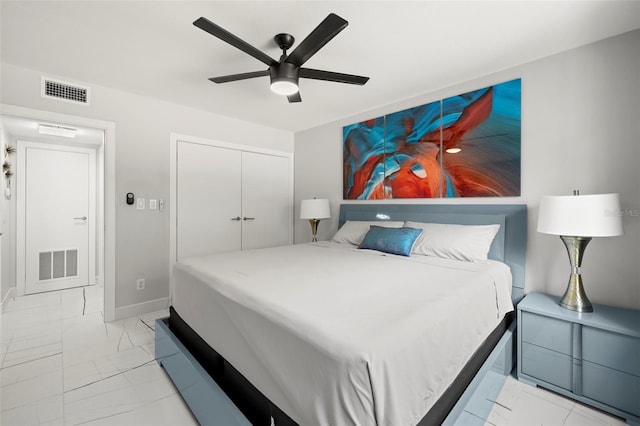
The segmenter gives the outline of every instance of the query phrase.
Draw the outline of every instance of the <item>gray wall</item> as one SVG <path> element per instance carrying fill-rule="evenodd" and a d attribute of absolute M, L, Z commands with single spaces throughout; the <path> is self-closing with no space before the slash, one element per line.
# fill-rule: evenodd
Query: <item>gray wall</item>
<path fill-rule="evenodd" d="M 627 307 L 640 308 L 640 145 L 640 29 L 520 66 L 382 107 L 299 133 L 295 134 L 295 197 L 297 218 L 301 199 L 314 197 L 331 199 L 333 218 L 319 223 L 318 239 L 328 239 L 336 230 L 339 205 L 342 201 L 342 126 L 516 78 L 522 78 L 522 197 L 443 200 L 393 200 L 393 202 L 428 203 L 434 202 L 491 203 L 526 203 L 529 207 L 529 232 L 526 279 L 526 292 L 540 291 L 561 295 L 566 287 L 570 270 L 566 250 L 558 237 L 536 233 L 537 211 L 541 195 L 570 195 L 573 189 L 580 189 L 583 194 L 614 192 L 620 193 L 622 207 L 627 213 L 623 218 L 624 236 L 611 238 L 595 238 L 585 252 L 582 273 L 588 295 L 593 302 Z M 310 241 L 310 232 L 308 222 L 297 219 L 295 225 L 296 242 Z"/>
<path fill-rule="evenodd" d="M 42 73 L 2 62 L 1 83 L 2 103 L 107 121 L 115 122 L 116 134 L 116 309 L 162 298 L 169 296 L 169 146 L 170 132 L 288 152 L 293 152 L 293 133 L 283 131 L 170 103 L 88 83 L 91 88 L 91 104 L 87 106 L 45 99 L 40 96 L 40 80 Z M 164 212 L 146 210 L 140 211 L 124 203 L 126 192 L 133 192 L 137 197 L 165 199 Z M 138 292 L 135 287 L 136 278 L 146 278 L 146 289 Z M 49 76 L 65 80 L 64 76 Z"/>

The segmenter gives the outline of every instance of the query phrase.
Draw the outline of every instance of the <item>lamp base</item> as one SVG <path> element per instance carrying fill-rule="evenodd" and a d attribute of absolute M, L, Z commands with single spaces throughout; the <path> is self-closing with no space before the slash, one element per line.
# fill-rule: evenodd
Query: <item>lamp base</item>
<path fill-rule="evenodd" d="M 593 307 L 587 296 L 582 283 L 581 275 L 572 273 L 570 276 L 569 284 L 559 304 L 564 308 L 578 312 L 593 312 Z"/>
<path fill-rule="evenodd" d="M 318 225 L 320 221 L 319 219 L 309 219 L 310 227 L 311 225 L 312 238 L 312 242 L 317 242 L 317 231 Z"/>
<path fill-rule="evenodd" d="M 593 307 L 586 294 L 580 273 L 580 268 L 584 251 L 587 245 L 592 239 L 588 237 L 560 236 L 567 250 L 572 269 L 567 288 L 560 302 L 561 307 L 578 312 L 593 312 Z"/>

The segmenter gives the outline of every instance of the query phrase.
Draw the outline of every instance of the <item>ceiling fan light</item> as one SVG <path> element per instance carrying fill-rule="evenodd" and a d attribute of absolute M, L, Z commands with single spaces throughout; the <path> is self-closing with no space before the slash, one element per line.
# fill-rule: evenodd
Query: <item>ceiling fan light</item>
<path fill-rule="evenodd" d="M 298 88 L 297 84 L 293 81 L 284 78 L 276 80 L 272 80 L 270 88 L 275 93 L 279 95 L 289 96 L 294 94 L 298 92 Z"/>

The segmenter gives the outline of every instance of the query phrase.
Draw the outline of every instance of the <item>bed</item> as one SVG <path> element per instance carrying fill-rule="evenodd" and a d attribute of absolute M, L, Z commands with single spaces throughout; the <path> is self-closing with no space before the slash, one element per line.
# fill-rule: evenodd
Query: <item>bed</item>
<path fill-rule="evenodd" d="M 201 423 L 236 424 L 309 424 L 405 425 L 441 423 L 502 335 L 511 326 L 513 303 L 521 297 L 524 285 L 524 255 L 526 236 L 526 205 L 396 205 L 342 204 L 339 224 L 372 221 L 378 224 L 397 222 L 478 225 L 500 225 L 488 251 L 488 261 L 470 262 L 425 255 L 399 256 L 331 241 L 224 254 L 188 259 L 175 266 L 172 288 L 171 318 L 157 324 L 156 354 Z"/>

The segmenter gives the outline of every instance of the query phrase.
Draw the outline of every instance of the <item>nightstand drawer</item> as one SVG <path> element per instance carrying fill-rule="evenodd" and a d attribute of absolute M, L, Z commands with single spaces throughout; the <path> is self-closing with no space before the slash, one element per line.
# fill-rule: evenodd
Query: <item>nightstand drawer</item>
<path fill-rule="evenodd" d="M 583 359 L 603 366 L 608 367 L 640 377 L 640 341 L 639 339 L 599 329 L 588 327 L 584 327 L 582 336 L 583 342 Z"/>
<path fill-rule="evenodd" d="M 521 329 L 523 341 L 545 348 L 568 355 L 572 356 L 572 324 L 568 322 L 540 315 L 533 314 L 528 312 L 522 312 L 522 325 Z"/>
<path fill-rule="evenodd" d="M 619 371 L 601 366 L 584 360 L 582 370 L 582 392 L 583 396 L 595 400 L 636 415 L 640 415 L 640 377 L 623 373 Z"/>
<path fill-rule="evenodd" d="M 520 354 L 521 368 L 522 373 L 526 374 L 535 378 L 568 390 L 572 391 L 572 360 L 571 356 L 563 354 L 543 348 L 522 341 L 522 353 Z"/>

